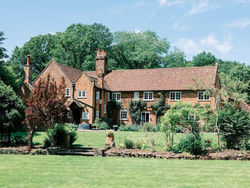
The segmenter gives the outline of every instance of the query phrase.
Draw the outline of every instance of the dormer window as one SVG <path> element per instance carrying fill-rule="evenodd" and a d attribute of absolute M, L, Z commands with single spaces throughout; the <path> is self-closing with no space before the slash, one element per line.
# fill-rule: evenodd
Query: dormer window
<path fill-rule="evenodd" d="M 86 90 L 79 90 L 78 93 L 78 98 L 86 98 Z"/>
<path fill-rule="evenodd" d="M 65 91 L 65 95 L 66 97 L 70 97 L 70 88 L 66 88 Z"/>

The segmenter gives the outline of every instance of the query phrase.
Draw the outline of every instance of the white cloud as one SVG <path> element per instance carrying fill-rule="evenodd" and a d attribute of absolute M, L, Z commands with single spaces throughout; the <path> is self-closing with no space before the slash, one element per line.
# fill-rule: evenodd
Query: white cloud
<path fill-rule="evenodd" d="M 242 18 L 244 19 L 237 20 L 232 22 L 228 24 L 226 24 L 224 25 L 228 27 L 239 28 L 244 28 L 250 26 L 250 18 Z"/>
<path fill-rule="evenodd" d="M 182 50 L 188 55 L 195 55 L 203 51 L 207 51 L 215 53 L 219 52 L 222 55 L 224 55 L 231 51 L 233 48 L 233 47 L 230 36 L 225 36 L 223 40 L 221 41 L 212 35 L 208 35 L 208 36 L 202 38 L 198 40 L 196 40 L 192 38 L 183 38 L 179 39 L 175 45 L 176 46 Z"/>
<path fill-rule="evenodd" d="M 184 3 L 184 0 L 157 0 L 158 4 L 161 6 L 170 6 L 178 4 Z"/>
<path fill-rule="evenodd" d="M 201 1 L 196 2 L 198 1 L 194 1 L 192 4 L 192 7 L 190 11 L 187 13 L 192 14 L 196 14 L 207 10 L 209 6 L 209 0 L 199 0 Z"/>
<path fill-rule="evenodd" d="M 189 26 L 182 24 L 183 23 L 174 22 L 173 27 L 173 28 L 177 30 L 184 31 L 189 29 Z"/>
<path fill-rule="evenodd" d="M 208 36 L 201 39 L 200 42 L 201 46 L 206 47 L 211 49 L 215 49 L 221 53 L 221 54 L 225 54 L 229 52 L 233 47 L 232 43 L 231 42 L 231 38 L 230 36 L 224 37 L 224 41 L 222 42 L 221 42 L 212 35 L 208 35 Z"/>

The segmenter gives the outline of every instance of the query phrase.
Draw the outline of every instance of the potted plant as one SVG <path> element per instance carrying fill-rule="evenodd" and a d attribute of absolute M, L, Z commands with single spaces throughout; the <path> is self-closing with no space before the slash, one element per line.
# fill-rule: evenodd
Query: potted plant
<path fill-rule="evenodd" d="M 114 142 L 114 132 L 112 131 L 108 131 L 106 135 L 106 145 L 112 145 Z"/>
<path fill-rule="evenodd" d="M 118 125 L 113 125 L 113 130 L 116 131 L 118 130 Z"/>

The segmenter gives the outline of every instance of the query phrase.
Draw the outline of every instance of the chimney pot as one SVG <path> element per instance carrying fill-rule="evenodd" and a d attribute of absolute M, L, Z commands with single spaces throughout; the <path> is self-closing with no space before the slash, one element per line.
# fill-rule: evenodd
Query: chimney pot
<path fill-rule="evenodd" d="M 27 55 L 27 65 L 30 65 L 30 55 Z"/>

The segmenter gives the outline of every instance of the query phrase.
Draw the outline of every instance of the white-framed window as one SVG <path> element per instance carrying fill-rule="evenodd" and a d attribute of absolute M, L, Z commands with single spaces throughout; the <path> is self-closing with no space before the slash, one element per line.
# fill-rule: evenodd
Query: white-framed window
<path fill-rule="evenodd" d="M 110 101 L 110 92 L 108 92 L 107 95 L 107 101 Z"/>
<path fill-rule="evenodd" d="M 104 104 L 104 113 L 106 113 L 106 104 Z"/>
<path fill-rule="evenodd" d="M 198 100 L 201 101 L 209 101 L 210 99 L 210 95 L 206 94 L 206 92 L 204 91 L 199 91 L 198 94 Z"/>
<path fill-rule="evenodd" d="M 195 114 L 193 115 L 188 116 L 188 119 L 191 119 L 197 122 L 201 122 L 200 117 L 201 116 L 198 116 Z"/>
<path fill-rule="evenodd" d="M 96 118 L 100 118 L 100 116 L 99 111 L 96 111 Z"/>
<path fill-rule="evenodd" d="M 96 91 L 96 99 L 99 100 L 100 98 L 100 91 Z"/>
<path fill-rule="evenodd" d="M 144 123 L 150 123 L 150 112 L 142 112 L 141 115 L 141 122 Z"/>
<path fill-rule="evenodd" d="M 70 118 L 68 119 L 72 118 L 72 113 L 73 112 L 69 111 L 67 113 L 67 118 Z"/>
<path fill-rule="evenodd" d="M 179 91 L 174 91 L 170 92 L 170 100 L 173 101 L 180 101 L 181 99 L 181 92 Z"/>
<path fill-rule="evenodd" d="M 89 119 L 89 112 L 82 112 L 82 119 L 87 120 Z"/>
<path fill-rule="evenodd" d="M 121 99 L 121 92 L 113 92 L 112 95 L 112 99 L 116 101 L 120 101 Z"/>
<path fill-rule="evenodd" d="M 86 90 L 78 90 L 78 98 L 86 98 Z"/>
<path fill-rule="evenodd" d="M 144 92 L 143 95 L 143 100 L 146 101 L 153 101 L 153 92 Z"/>
<path fill-rule="evenodd" d="M 66 88 L 65 91 L 65 95 L 66 97 L 70 97 L 70 88 Z"/>
<path fill-rule="evenodd" d="M 139 100 L 139 92 L 134 92 L 134 100 Z"/>
<path fill-rule="evenodd" d="M 127 110 L 120 110 L 120 120 L 128 120 L 128 114 Z"/>

